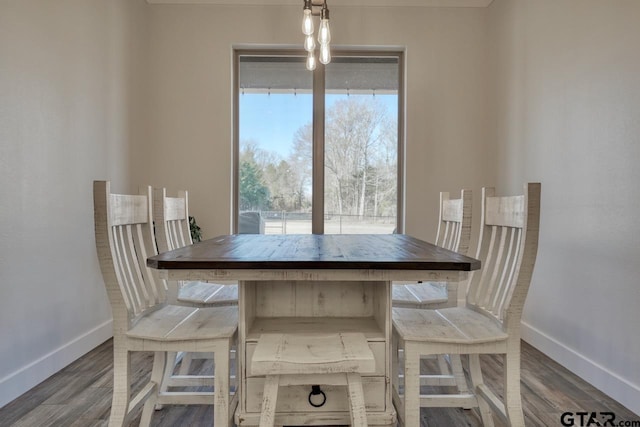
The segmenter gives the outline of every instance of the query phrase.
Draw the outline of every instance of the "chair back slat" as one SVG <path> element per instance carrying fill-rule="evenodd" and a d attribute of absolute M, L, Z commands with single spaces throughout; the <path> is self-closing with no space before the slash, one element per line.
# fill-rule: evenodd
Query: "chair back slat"
<path fill-rule="evenodd" d="M 472 272 L 470 276 L 469 285 L 467 291 L 467 302 L 472 305 L 477 305 L 482 294 L 483 286 L 480 284 L 486 284 L 488 280 L 487 276 L 491 275 L 492 270 L 494 263 L 494 248 L 496 239 L 497 229 L 493 227 L 482 227 L 480 234 L 476 258 L 481 260 L 482 264 L 481 270 Z"/>
<path fill-rule="evenodd" d="M 127 226 L 127 237 L 130 243 L 132 259 L 135 272 L 135 283 L 138 287 L 141 300 L 140 306 L 142 311 L 149 307 L 155 305 L 156 301 L 152 296 L 154 292 L 152 283 L 144 282 L 142 271 L 147 271 L 145 265 L 139 265 L 139 260 L 146 260 L 146 257 L 142 251 L 144 244 L 137 238 L 139 234 L 137 232 L 141 227 L 140 223 L 133 226 L 132 225 Z M 132 227 L 136 230 L 132 231 Z"/>
<path fill-rule="evenodd" d="M 485 224 L 490 225 L 499 225 L 509 227 L 523 228 L 524 224 L 524 218 L 525 214 L 524 209 L 524 204 L 525 200 L 524 196 L 513 196 L 509 197 L 491 197 L 486 199 L 486 211 L 485 209 L 486 220 Z"/>
<path fill-rule="evenodd" d="M 442 207 L 442 220 L 445 221 L 460 222 L 463 215 L 463 199 L 457 199 L 445 200 L 447 201 L 441 199 Z"/>
<path fill-rule="evenodd" d="M 159 279 L 158 275 L 156 270 L 151 269 L 146 266 L 146 259 L 158 253 L 155 246 L 155 242 L 148 239 L 144 229 L 147 226 L 139 225 L 135 229 L 136 233 L 133 236 L 138 255 L 137 259 L 141 262 L 139 271 L 141 275 L 142 283 L 147 284 L 144 288 L 147 303 L 147 307 L 153 307 L 164 302 L 167 294 L 167 285 L 166 281 Z"/>
<path fill-rule="evenodd" d="M 142 195 L 130 195 L 110 194 L 110 209 L 109 213 L 110 219 L 110 225 L 115 226 L 129 224 L 146 223 L 148 220 L 148 209 L 146 196 Z"/>
<path fill-rule="evenodd" d="M 507 293 L 506 289 L 513 279 L 520 249 L 520 238 L 522 235 L 522 229 L 518 228 L 511 228 L 506 230 L 509 235 L 509 244 L 505 258 L 506 262 L 502 270 L 501 276 L 490 301 L 491 302 L 488 304 L 495 316 L 502 312 L 502 309 L 507 298 Z"/>
<path fill-rule="evenodd" d="M 176 228 L 176 220 L 170 221 L 166 220 L 165 223 L 166 231 L 168 236 L 167 239 L 168 243 L 168 247 L 170 250 L 179 247 L 180 242 L 178 234 L 180 230 Z"/>
<path fill-rule="evenodd" d="M 443 224 L 444 229 L 441 235 L 439 233 L 436 244 L 437 242 L 438 246 L 440 246 L 446 248 L 451 245 L 449 241 L 452 233 L 450 231 L 451 226 L 451 222 L 446 220 Z"/>
<path fill-rule="evenodd" d="M 184 218 L 179 221 L 175 226 L 179 227 L 181 237 L 180 242 L 180 246 L 177 247 L 182 247 L 193 244 L 190 230 L 189 217 L 188 202 L 189 204 L 188 192 L 185 190 L 178 192 L 178 199 L 183 201 L 184 208 L 183 210 L 184 214 Z"/>
<path fill-rule="evenodd" d="M 494 245 L 492 253 L 492 258 L 487 263 L 487 279 L 483 283 L 483 287 L 480 291 L 480 295 L 479 304 L 490 309 L 489 302 L 498 287 L 497 284 L 498 278 L 504 268 L 504 265 L 507 261 L 504 255 L 504 249 L 506 240 L 507 230 L 503 227 L 492 226 L 492 234 L 494 234 Z"/>
<path fill-rule="evenodd" d="M 171 225 L 172 238 L 173 244 L 172 248 L 175 249 L 186 246 L 192 244 L 190 234 L 186 234 L 184 229 L 184 225 L 188 223 L 188 217 L 185 216 L 184 218 L 168 221 Z"/>
<path fill-rule="evenodd" d="M 472 195 L 470 190 L 462 190 L 460 199 L 450 199 L 449 192 L 440 192 L 440 201 L 439 224 L 435 244 L 449 250 L 464 253 L 468 250 L 471 232 L 471 211 Z"/>
<path fill-rule="evenodd" d="M 96 246 L 105 283 L 114 315 L 114 328 L 127 330 L 136 318 L 164 303 L 166 299 L 166 284 L 146 266 L 146 258 L 157 254 L 151 216 L 151 188 L 147 187 L 144 195 L 121 195 L 111 194 L 109 182 L 103 181 L 94 181 L 94 213 L 96 232 Z"/>
<path fill-rule="evenodd" d="M 133 296 L 133 304 L 134 310 L 133 315 L 136 316 L 146 308 L 146 302 L 144 286 L 141 282 L 141 276 L 138 274 L 139 268 L 137 260 L 137 253 L 133 242 L 131 230 L 131 225 L 124 225 L 119 227 L 122 233 L 123 255 L 127 270 L 127 285 L 130 289 Z"/>
<path fill-rule="evenodd" d="M 113 263 L 119 287 L 122 293 L 124 302 L 129 312 L 135 312 L 137 309 L 135 302 L 136 298 L 134 289 L 131 285 L 132 281 L 129 272 L 129 263 L 125 255 L 126 251 L 122 229 L 123 225 L 117 225 L 112 228 L 112 239 Z"/>
<path fill-rule="evenodd" d="M 157 187 L 154 191 L 154 219 L 156 227 L 158 250 L 160 253 L 179 248 L 192 244 L 192 242 L 189 225 L 188 198 L 188 193 L 185 191 L 180 191 L 177 197 L 166 197 L 166 189 Z"/>
<path fill-rule="evenodd" d="M 443 242 L 442 247 L 449 249 L 453 249 L 457 240 L 456 231 L 456 223 L 448 221 L 446 224 L 444 241 Z"/>
<path fill-rule="evenodd" d="M 493 317 L 506 328 L 506 321 L 519 323 L 537 252 L 540 202 L 540 183 L 530 183 L 525 185 L 524 195 L 511 197 L 496 197 L 493 188 L 483 188 L 482 218 L 479 242 L 476 258 L 482 260 L 482 269 L 472 273 L 467 293 L 467 306 Z"/>
<path fill-rule="evenodd" d="M 164 210 L 165 220 L 168 221 L 184 220 L 187 216 L 186 207 L 185 202 L 183 198 L 178 198 L 166 197 L 164 201 Z"/>

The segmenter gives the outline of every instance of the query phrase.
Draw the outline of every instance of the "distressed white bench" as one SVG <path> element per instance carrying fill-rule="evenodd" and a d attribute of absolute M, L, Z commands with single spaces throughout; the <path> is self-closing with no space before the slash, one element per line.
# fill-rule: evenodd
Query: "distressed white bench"
<path fill-rule="evenodd" d="M 318 385 L 347 385 L 351 422 L 352 426 L 363 427 L 367 425 L 361 374 L 373 373 L 375 369 L 374 355 L 367 343 L 365 336 L 361 333 L 336 333 L 332 334 L 261 334 L 251 361 L 251 375 L 266 376 L 264 388 L 260 421 L 260 427 L 274 427 L 278 390 L 279 386 L 298 385 L 313 385 L 309 398 L 310 406 L 322 406 L 327 398 Z M 315 403 L 312 395 L 322 395 Z"/>

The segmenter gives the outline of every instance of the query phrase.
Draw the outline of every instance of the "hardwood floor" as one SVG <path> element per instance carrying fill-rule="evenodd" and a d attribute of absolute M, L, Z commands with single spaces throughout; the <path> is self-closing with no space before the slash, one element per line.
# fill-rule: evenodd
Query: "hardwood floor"
<path fill-rule="evenodd" d="M 107 426 L 110 407 L 112 380 L 112 341 L 109 340 L 9 404 L 0 409 L 0 426 L 55 427 L 88 427 Z M 577 412 L 613 412 L 618 420 L 640 420 L 640 416 L 636 415 L 545 356 L 523 341 L 522 378 L 523 403 L 527 426 L 561 426 L 561 414 L 566 411 Z M 156 426 L 211 426 L 213 410 L 212 406 L 167 406 L 163 409 L 155 412 L 152 424 Z M 422 409 L 422 426 L 481 426 L 480 422 L 473 411 L 454 409 Z M 148 375 L 151 364 L 151 353 L 134 353 L 132 364 L 134 387 L 141 385 Z M 499 357 L 489 357 L 482 359 L 486 382 L 501 391 L 501 361 Z M 206 361 L 193 367 L 203 372 L 213 371 Z M 131 421 L 130 426 L 137 426 L 140 417 Z"/>

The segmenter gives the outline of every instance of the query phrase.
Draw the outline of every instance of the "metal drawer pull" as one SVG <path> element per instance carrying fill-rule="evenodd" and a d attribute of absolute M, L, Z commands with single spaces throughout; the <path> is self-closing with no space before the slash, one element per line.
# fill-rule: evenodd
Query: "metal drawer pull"
<path fill-rule="evenodd" d="M 321 389 L 319 385 L 314 385 L 312 386 L 312 390 L 310 393 L 308 397 L 308 401 L 311 406 L 318 408 L 323 406 L 326 402 L 326 395 Z M 322 399 L 321 403 L 317 404 L 313 403 L 312 399 L 313 398 L 311 397 L 317 395 L 322 395 Z"/>

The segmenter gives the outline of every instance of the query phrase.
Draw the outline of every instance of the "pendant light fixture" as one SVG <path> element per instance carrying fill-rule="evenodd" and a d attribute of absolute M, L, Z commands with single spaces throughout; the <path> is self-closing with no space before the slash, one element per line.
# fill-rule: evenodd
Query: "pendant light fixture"
<path fill-rule="evenodd" d="M 320 46 L 320 54 L 318 59 L 321 63 L 326 65 L 331 61 L 330 46 L 331 36 L 329 22 L 329 11 L 326 0 L 316 3 L 312 0 L 304 0 L 302 27 L 302 32 L 305 36 L 304 45 L 304 49 L 308 52 L 306 66 L 307 70 L 314 70 L 316 67 L 316 59 L 315 54 L 316 42 L 314 38 L 314 27 L 313 16 L 320 16 L 320 23 L 317 40 Z M 314 12 L 313 7 L 321 8 L 319 12 Z"/>

